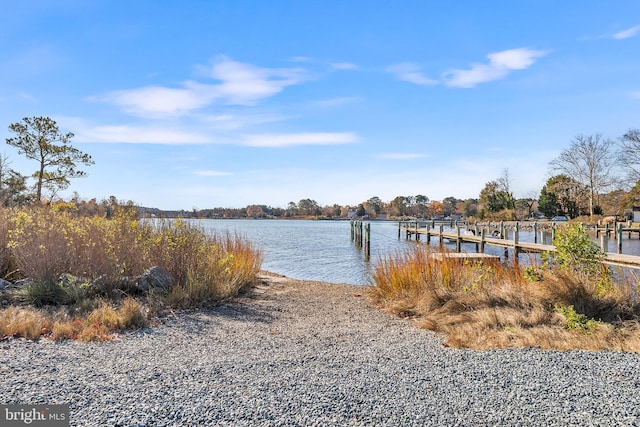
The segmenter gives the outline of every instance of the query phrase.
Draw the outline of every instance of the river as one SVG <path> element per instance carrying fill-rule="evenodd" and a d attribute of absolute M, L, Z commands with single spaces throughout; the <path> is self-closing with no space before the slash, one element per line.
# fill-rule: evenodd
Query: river
<path fill-rule="evenodd" d="M 187 221 L 210 233 L 235 233 L 252 241 L 264 253 L 263 269 L 298 279 L 362 285 L 370 284 L 370 273 L 379 258 L 402 251 L 409 250 L 417 244 L 415 241 L 407 241 L 403 236 L 398 240 L 398 223 L 394 221 L 371 221 L 371 259 L 366 261 L 363 251 L 351 241 L 349 220 L 248 220 L 204 219 Z M 623 243 L 623 252 L 640 256 L 640 241 L 635 237 L 628 241 L 625 236 Z M 504 249 L 488 245 L 485 249 L 487 253 L 504 256 Z M 520 241 L 533 241 L 532 232 L 520 232 Z M 464 252 L 475 252 L 475 244 L 464 244 L 462 248 Z M 525 263 L 530 262 L 535 255 L 521 254 L 519 259 Z M 616 251 L 616 241 L 611 239 L 609 246 L 610 251 Z M 455 250 L 455 245 L 447 244 L 448 249 Z M 432 245 L 438 245 L 438 239 L 432 239 Z"/>

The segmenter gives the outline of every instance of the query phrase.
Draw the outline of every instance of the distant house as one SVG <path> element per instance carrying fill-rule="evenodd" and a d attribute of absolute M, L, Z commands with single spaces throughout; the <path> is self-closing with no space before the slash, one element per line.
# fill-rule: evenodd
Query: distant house
<path fill-rule="evenodd" d="M 633 222 L 640 222 L 640 206 L 635 206 L 632 208 L 633 216 Z"/>

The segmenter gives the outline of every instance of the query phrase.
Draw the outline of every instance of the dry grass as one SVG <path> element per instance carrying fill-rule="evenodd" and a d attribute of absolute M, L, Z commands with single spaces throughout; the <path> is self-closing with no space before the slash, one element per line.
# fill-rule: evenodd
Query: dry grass
<path fill-rule="evenodd" d="M 0 312 L 0 337 L 22 337 L 35 340 L 44 334 L 55 340 L 71 338 L 86 341 L 110 339 L 113 333 L 125 329 L 144 327 L 149 324 L 146 312 L 135 299 L 121 297 L 141 292 L 131 287 L 132 280 L 122 280 L 138 276 L 151 266 L 157 266 L 172 276 L 174 284 L 168 293 L 157 288 L 145 296 L 148 304 L 155 311 L 166 305 L 179 308 L 186 308 L 207 306 L 234 295 L 243 287 L 253 283 L 261 265 L 262 255 L 248 240 L 230 234 L 213 236 L 182 221 L 139 221 L 130 209 L 117 210 L 110 220 L 103 217 L 79 216 L 66 204 L 15 209 L 0 209 L 0 276 L 12 281 L 29 277 L 29 282 L 12 290 L 4 296 L 12 303 L 42 308 L 38 310 L 12 307 Z M 59 280 L 63 275 L 74 280 Z M 54 313 L 51 306 L 61 307 Z"/>
<path fill-rule="evenodd" d="M 109 340 L 117 333 L 129 329 L 143 328 L 149 326 L 149 320 L 142 305 L 132 298 L 126 298 L 118 308 L 109 303 L 104 302 L 85 316 L 78 317 L 70 316 L 64 311 L 39 310 L 28 307 L 10 307 L 0 312 L 0 337 L 20 337 L 35 341 L 46 335 L 54 340 L 77 339 L 81 341 L 102 341 Z"/>
<path fill-rule="evenodd" d="M 84 299 L 98 296 L 112 298 L 132 291 L 130 283 L 121 278 L 138 276 L 151 266 L 157 266 L 174 277 L 176 285 L 168 300 L 182 307 L 202 306 L 226 298 L 252 282 L 260 268 L 262 253 L 245 239 L 232 235 L 212 236 L 180 220 L 170 221 L 138 221 L 132 211 L 123 209 L 116 212 L 111 219 L 76 215 L 67 208 L 59 209 L 54 206 L 17 209 L 0 209 L 0 248 L 8 248 L 0 266 L 6 273 L 3 277 L 11 280 L 30 278 L 33 282 L 16 295 L 22 302 L 35 305 L 60 305 L 81 303 Z M 59 287 L 58 279 L 63 273 L 84 279 L 85 283 Z M 98 287 L 87 286 L 94 282 L 100 282 Z"/>
<path fill-rule="evenodd" d="M 382 307 L 398 315 L 415 317 L 420 326 L 437 332 L 446 337 L 446 344 L 453 347 L 463 347 L 479 349 L 513 347 L 535 347 L 564 350 L 573 349 L 601 350 L 607 349 L 640 353 L 640 302 L 634 292 L 635 277 L 627 277 L 617 284 L 612 284 L 605 289 L 591 278 L 558 270 L 533 266 L 525 269 L 498 264 L 474 263 L 462 263 L 449 259 L 437 262 L 426 247 L 418 247 L 415 251 L 388 256 L 380 261 L 373 275 L 375 286 L 372 292 L 373 300 Z"/>
<path fill-rule="evenodd" d="M 0 338 L 5 337 L 22 337 L 31 340 L 38 340 L 42 334 L 47 332 L 51 327 L 52 323 L 50 317 L 46 314 L 35 309 L 27 308 L 10 307 L 0 312 Z"/>

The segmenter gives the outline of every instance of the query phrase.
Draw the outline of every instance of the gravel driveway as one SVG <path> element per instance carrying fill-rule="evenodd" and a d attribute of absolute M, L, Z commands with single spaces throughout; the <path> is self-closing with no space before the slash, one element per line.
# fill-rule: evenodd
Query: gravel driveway
<path fill-rule="evenodd" d="M 591 426 L 640 426 L 640 355 L 610 352 L 563 352 L 520 349 L 485 351 L 446 349 L 434 333 L 416 328 L 412 321 L 395 318 L 368 305 L 365 287 L 298 281 L 265 273 L 262 283 L 249 294 L 211 310 L 182 313 L 153 328 L 123 335 L 111 342 L 92 343 L 10 340 L 0 342 L 0 403 L 57 404 L 70 403 L 71 425 L 218 426 L 342 425 L 418 426 L 441 425 L 481 426 L 512 425 L 533 426 L 560 425 Z"/>

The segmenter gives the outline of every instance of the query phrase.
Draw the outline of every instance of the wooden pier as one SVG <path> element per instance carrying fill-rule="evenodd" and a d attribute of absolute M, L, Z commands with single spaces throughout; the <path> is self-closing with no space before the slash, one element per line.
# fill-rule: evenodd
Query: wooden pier
<path fill-rule="evenodd" d="M 504 248 L 504 256 L 508 258 L 508 250 L 513 250 L 516 262 L 520 253 L 556 253 L 556 247 L 551 243 L 555 233 L 555 227 L 540 227 L 535 223 L 533 224 L 534 242 L 523 242 L 519 240 L 520 223 L 515 222 L 511 228 L 512 239 L 507 239 L 507 228 L 503 222 L 494 227 L 488 226 L 475 226 L 455 224 L 452 231 L 444 231 L 444 223 L 409 221 L 401 221 L 398 225 L 398 237 L 400 238 L 403 230 L 409 240 L 413 236 L 418 241 L 423 235 L 429 244 L 432 238 L 438 238 L 442 246 L 445 241 L 455 244 L 455 251 L 460 254 L 463 243 L 476 243 L 476 253 L 484 253 L 487 244 Z M 622 233 L 626 230 L 620 223 L 617 232 L 618 253 L 608 252 L 608 238 L 606 232 L 600 235 L 600 244 L 606 254 L 604 264 L 636 268 L 640 268 L 640 256 L 621 254 Z M 638 228 L 632 231 L 640 231 Z"/>
<path fill-rule="evenodd" d="M 350 220 L 351 234 L 351 240 L 355 242 L 357 246 L 364 250 L 366 260 L 370 260 L 370 223 L 365 223 L 359 220 Z"/>

